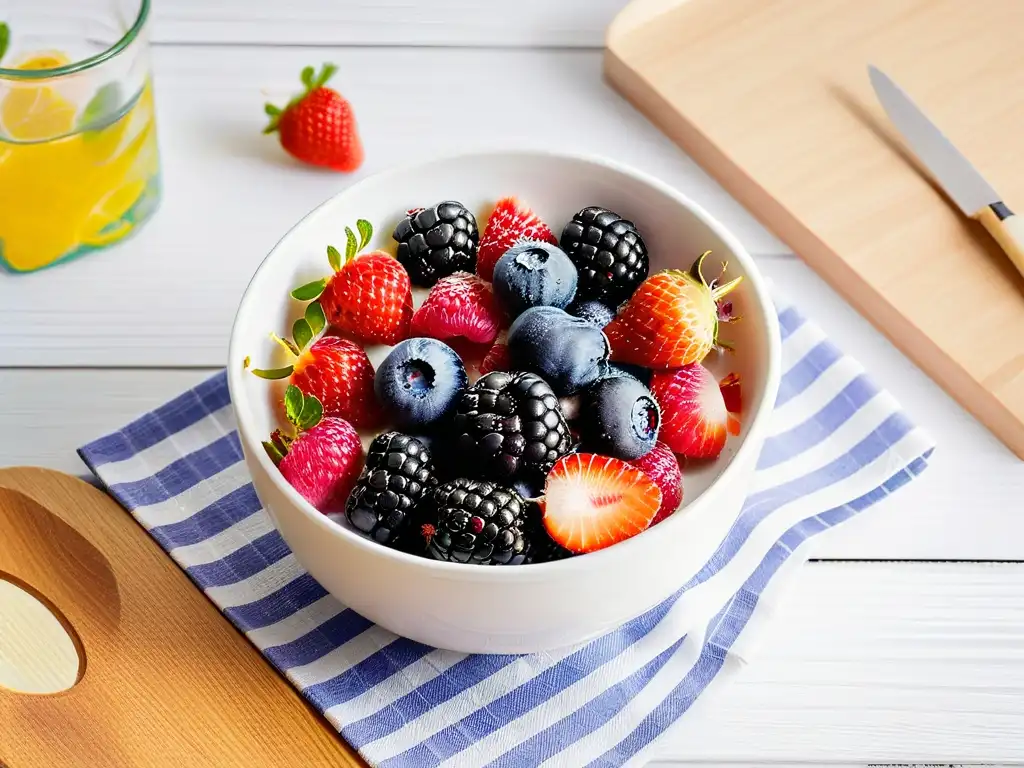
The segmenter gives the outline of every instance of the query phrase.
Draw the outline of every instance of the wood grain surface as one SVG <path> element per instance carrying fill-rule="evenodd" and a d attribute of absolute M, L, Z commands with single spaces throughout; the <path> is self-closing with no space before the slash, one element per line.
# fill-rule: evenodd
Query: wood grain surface
<path fill-rule="evenodd" d="M 1014 0 L 988 2 L 985 14 L 961 0 L 823 0 L 815 3 L 787 0 L 690 1 L 638 0 L 609 30 L 606 70 L 609 79 L 903 350 L 1024 459 L 1024 279 L 978 223 L 967 220 L 923 172 L 903 146 L 875 99 L 866 74 L 867 63 L 876 64 L 901 84 L 1004 195 L 1011 208 L 1017 199 L 1024 206 L 1024 145 L 1015 138 L 1024 124 L 1024 100 L 1005 97 L 1024 88 L 1024 48 L 1020 44 L 1024 5 Z"/>
<path fill-rule="evenodd" d="M 29 587 L 55 606 L 84 659 L 79 681 L 69 690 L 52 695 L 24 694 L 0 688 L 0 763 L 9 768 L 72 766 L 259 766 L 362 765 L 330 728 L 261 657 L 115 501 L 82 481 L 43 469 L 0 469 L 0 573 Z"/>

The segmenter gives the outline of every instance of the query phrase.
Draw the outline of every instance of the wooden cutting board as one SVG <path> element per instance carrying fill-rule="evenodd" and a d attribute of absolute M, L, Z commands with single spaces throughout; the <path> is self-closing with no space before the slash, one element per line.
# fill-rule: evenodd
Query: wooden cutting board
<path fill-rule="evenodd" d="M 65 691 L 46 695 L 15 692 L 0 686 L 0 765 L 9 768 L 92 766 L 96 768 L 218 766 L 253 768 L 365 765 L 202 594 L 147 533 L 107 495 L 75 478 L 43 469 L 0 469 L 0 579 L 18 585 L 50 606 L 70 635 L 81 659 L 77 683 Z M 6 647 L 24 640 L 25 633 L 11 633 L 9 625 L 19 605 L 8 588 L 0 592 L 0 661 L 24 655 L 31 649 Z M 48 642 L 42 622 L 33 642 Z"/>
<path fill-rule="evenodd" d="M 1010 0 L 636 0 L 608 28 L 605 77 L 901 349 L 1023 459 L 1024 455 L 1024 281 L 979 225 L 963 218 L 906 152 L 872 92 L 865 67 L 874 63 L 900 84 L 995 186 L 1011 209 L 1024 209 L 1024 1 Z"/>

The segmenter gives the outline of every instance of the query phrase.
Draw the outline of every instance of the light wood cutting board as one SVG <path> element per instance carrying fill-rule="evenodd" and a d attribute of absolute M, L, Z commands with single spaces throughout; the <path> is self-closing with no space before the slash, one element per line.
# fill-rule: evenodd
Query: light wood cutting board
<path fill-rule="evenodd" d="M 136 522 L 108 496 L 80 480 L 47 469 L 0 469 L 0 579 L 22 586 L 49 605 L 68 630 L 84 662 L 73 688 L 52 694 L 18 693 L 0 686 L 0 764 L 6 768 L 44 768 L 91 766 L 98 768 L 215 766 L 255 768 L 365 765 L 230 624 Z M 5 630 L 18 606 L 5 588 L 0 603 L 0 630 Z M 22 641 L 25 635 L 0 631 L 0 657 L 26 655 L 2 644 Z M 41 627 L 35 642 L 47 642 Z"/>
<path fill-rule="evenodd" d="M 1024 280 L 979 225 L 963 218 L 907 153 L 872 92 L 865 67 L 872 62 L 898 82 L 995 186 L 1011 209 L 1024 209 L 1024 1 L 1006 0 L 636 0 L 608 28 L 605 77 L 898 346 L 1006 444 L 1024 459 Z"/>

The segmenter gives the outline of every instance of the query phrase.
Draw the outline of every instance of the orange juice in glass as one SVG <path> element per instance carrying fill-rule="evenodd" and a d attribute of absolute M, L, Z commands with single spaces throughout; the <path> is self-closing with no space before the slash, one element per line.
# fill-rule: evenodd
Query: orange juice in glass
<path fill-rule="evenodd" d="M 161 192 L 148 37 L 150 0 L 8 0 L 0 5 L 0 266 L 11 272 L 29 272 L 80 256 L 122 240 L 145 222 L 156 209 Z"/>

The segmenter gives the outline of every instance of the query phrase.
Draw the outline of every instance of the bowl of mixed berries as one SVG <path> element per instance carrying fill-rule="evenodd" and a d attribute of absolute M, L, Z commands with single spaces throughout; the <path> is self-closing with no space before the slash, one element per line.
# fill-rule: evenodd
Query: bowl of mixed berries
<path fill-rule="evenodd" d="M 433 646 L 465 652 L 521 653 L 562 647 L 600 635 L 657 605 L 692 579 L 716 552 L 745 498 L 778 388 L 780 344 L 777 320 L 761 274 L 737 240 L 697 205 L 655 179 L 605 160 L 539 152 L 497 152 L 463 155 L 376 174 L 342 192 L 305 217 L 272 249 L 245 290 L 232 331 L 228 377 L 241 445 L 259 499 L 304 568 L 343 604 L 390 631 Z"/>

